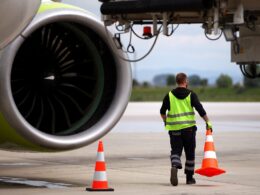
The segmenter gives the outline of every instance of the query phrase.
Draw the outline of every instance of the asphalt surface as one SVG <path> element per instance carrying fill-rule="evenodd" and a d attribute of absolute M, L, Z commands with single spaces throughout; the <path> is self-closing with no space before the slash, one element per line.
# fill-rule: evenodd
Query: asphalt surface
<path fill-rule="evenodd" d="M 179 181 L 179 185 L 175 187 L 170 185 L 170 147 L 168 135 L 163 129 L 158 113 L 159 103 L 137 104 L 131 102 L 121 122 L 113 131 L 103 138 L 107 175 L 109 186 L 116 190 L 113 192 L 99 192 L 99 194 L 111 193 L 118 194 L 138 194 L 142 195 L 155 194 L 165 195 L 176 194 L 184 195 L 189 194 L 212 194 L 216 195 L 231 194 L 260 194 L 260 127 L 259 123 L 260 115 L 260 103 L 242 104 L 235 104 L 231 103 L 217 104 L 208 103 L 204 106 L 207 110 L 215 128 L 213 133 L 214 143 L 216 148 L 216 152 L 220 168 L 225 169 L 226 173 L 222 175 L 208 178 L 195 174 L 197 185 L 186 185 L 183 170 L 178 171 Z M 93 179 L 97 148 L 98 143 L 96 142 L 89 146 L 73 151 L 58 153 L 28 153 L 0 151 L 0 194 L 16 195 L 47 194 L 79 194 L 94 193 L 85 191 L 85 187 L 90 187 Z M 200 168 L 203 155 L 203 149 L 205 137 L 204 124 L 198 117 L 198 123 L 196 157 L 196 168 Z M 153 123 L 158 123 L 158 131 L 153 129 Z M 144 124 L 148 125 L 142 129 L 136 129 L 144 126 Z M 183 154 L 183 164 L 185 162 Z"/>

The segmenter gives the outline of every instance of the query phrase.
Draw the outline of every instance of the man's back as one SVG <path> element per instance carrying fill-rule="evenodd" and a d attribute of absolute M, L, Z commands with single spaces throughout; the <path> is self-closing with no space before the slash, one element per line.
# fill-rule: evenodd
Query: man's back
<path fill-rule="evenodd" d="M 177 87 L 171 91 L 174 96 L 179 99 L 183 99 L 187 98 L 188 95 L 191 94 L 191 106 L 195 108 L 201 117 L 203 117 L 206 113 L 196 94 L 192 91 L 186 88 L 181 87 Z M 171 109 L 170 108 L 169 94 L 167 94 L 164 98 L 162 106 L 160 112 L 162 114 L 166 114 L 166 111 Z"/>

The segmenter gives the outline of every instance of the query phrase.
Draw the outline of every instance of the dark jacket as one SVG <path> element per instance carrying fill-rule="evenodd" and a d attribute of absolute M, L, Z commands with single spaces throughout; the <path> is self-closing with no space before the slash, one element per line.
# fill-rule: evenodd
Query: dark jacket
<path fill-rule="evenodd" d="M 185 99 L 191 92 L 191 106 L 195 108 L 201 117 L 205 116 L 206 115 L 206 111 L 205 111 L 196 94 L 192 91 L 186 88 L 178 87 L 177 88 L 172 90 L 173 95 L 179 99 Z M 160 114 L 165 115 L 167 110 L 170 110 L 170 105 L 169 94 L 167 94 L 164 98 L 160 111 Z"/>

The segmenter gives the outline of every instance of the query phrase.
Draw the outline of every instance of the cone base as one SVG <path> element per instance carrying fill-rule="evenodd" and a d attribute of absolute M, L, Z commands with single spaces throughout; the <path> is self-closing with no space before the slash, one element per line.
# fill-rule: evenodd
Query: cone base
<path fill-rule="evenodd" d="M 113 188 L 99 189 L 90 188 L 86 188 L 86 191 L 114 191 L 114 189 Z"/>
<path fill-rule="evenodd" d="M 226 172 L 227 171 L 214 167 L 207 167 L 205 168 L 201 168 L 196 170 L 195 173 L 205 176 L 210 177 L 216 176 L 222 174 Z"/>

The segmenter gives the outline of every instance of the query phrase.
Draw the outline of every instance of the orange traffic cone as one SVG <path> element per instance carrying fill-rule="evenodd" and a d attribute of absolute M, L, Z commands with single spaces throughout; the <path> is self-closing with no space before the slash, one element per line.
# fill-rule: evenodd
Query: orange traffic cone
<path fill-rule="evenodd" d="M 207 130 L 206 133 L 206 139 L 204 147 L 204 158 L 202 162 L 202 166 L 201 168 L 196 170 L 195 173 L 197 173 L 204 176 L 210 177 L 214 176 L 219 175 L 226 172 L 226 171 L 219 168 L 218 167 L 218 162 L 216 156 L 215 150 L 212 133 L 211 130 Z"/>
<path fill-rule="evenodd" d="M 97 154 L 97 158 L 96 160 L 95 171 L 92 186 L 92 188 L 86 188 L 87 191 L 114 191 L 114 189 L 110 188 L 108 188 L 108 184 L 107 180 L 106 171 L 105 159 L 104 154 L 103 145 L 102 141 L 99 141 L 98 149 Z"/>

